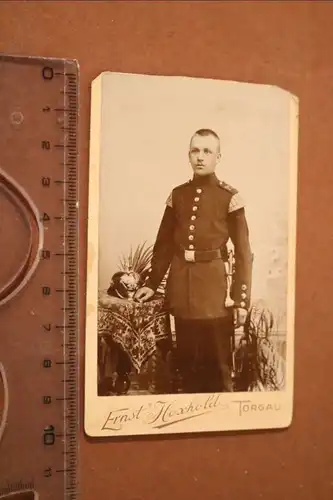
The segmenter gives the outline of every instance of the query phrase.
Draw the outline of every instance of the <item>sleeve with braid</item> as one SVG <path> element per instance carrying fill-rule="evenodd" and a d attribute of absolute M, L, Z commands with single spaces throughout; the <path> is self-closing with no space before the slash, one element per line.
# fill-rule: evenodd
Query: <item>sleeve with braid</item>
<path fill-rule="evenodd" d="M 233 285 L 231 295 L 236 307 L 249 308 L 251 297 L 252 271 L 252 254 L 249 239 L 249 232 L 244 209 L 243 207 L 234 210 L 229 213 L 228 218 L 229 235 L 234 246 L 235 258 L 235 272 Z"/>

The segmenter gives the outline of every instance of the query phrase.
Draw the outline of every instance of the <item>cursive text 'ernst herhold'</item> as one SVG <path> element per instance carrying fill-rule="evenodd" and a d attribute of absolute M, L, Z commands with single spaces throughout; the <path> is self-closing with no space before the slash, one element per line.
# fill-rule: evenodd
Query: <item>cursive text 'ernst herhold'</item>
<path fill-rule="evenodd" d="M 123 408 L 115 410 L 109 412 L 108 416 L 101 430 L 120 431 L 127 424 L 135 422 L 133 421 L 141 422 L 154 428 L 159 429 L 187 420 L 204 415 L 216 410 L 226 410 L 229 406 L 223 402 L 220 394 L 213 394 L 202 401 L 194 399 L 185 404 L 180 404 L 175 401 L 165 401 L 161 400 L 145 405 L 141 405 L 138 409 L 134 410 L 130 408 Z"/>

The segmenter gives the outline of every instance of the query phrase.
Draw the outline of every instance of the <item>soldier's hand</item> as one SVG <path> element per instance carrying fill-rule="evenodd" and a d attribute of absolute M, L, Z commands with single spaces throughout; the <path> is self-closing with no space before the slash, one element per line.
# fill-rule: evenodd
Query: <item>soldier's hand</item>
<path fill-rule="evenodd" d="M 242 308 L 237 308 L 235 309 L 234 310 L 234 324 L 235 328 L 238 328 L 245 325 L 247 314 L 247 310 Z"/>
<path fill-rule="evenodd" d="M 135 299 L 136 300 L 142 303 L 150 299 L 154 294 L 155 293 L 154 290 L 153 290 L 148 287 L 141 287 L 136 293 L 134 297 Z"/>

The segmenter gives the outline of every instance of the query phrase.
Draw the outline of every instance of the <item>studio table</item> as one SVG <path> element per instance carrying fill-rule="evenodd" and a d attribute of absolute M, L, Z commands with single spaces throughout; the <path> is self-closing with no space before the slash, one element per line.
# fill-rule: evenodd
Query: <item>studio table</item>
<path fill-rule="evenodd" d="M 152 371 L 152 378 L 149 388 L 149 392 L 156 392 L 156 364 L 162 358 L 166 360 L 172 349 L 172 338 L 170 320 L 169 316 L 165 308 L 164 297 L 156 295 L 149 301 L 142 303 L 132 300 L 110 296 L 104 291 L 99 292 L 98 311 L 99 366 L 99 381 L 100 387 L 104 387 L 101 392 L 113 392 L 114 384 L 106 375 L 107 363 L 116 366 L 117 378 L 115 392 L 120 393 L 127 393 L 130 387 L 129 373 L 133 372 L 139 374 L 145 369 L 147 361 L 151 361 Z"/>

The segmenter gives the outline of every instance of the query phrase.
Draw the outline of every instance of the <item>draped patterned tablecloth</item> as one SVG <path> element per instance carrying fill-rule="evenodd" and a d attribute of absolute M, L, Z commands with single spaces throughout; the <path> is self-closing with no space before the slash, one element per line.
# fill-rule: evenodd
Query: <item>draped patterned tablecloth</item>
<path fill-rule="evenodd" d="M 105 338 L 110 336 L 113 342 L 119 345 L 128 355 L 134 368 L 139 373 L 143 365 L 156 350 L 158 342 L 165 340 L 171 341 L 171 337 L 170 318 L 164 307 L 164 300 L 163 296 L 154 298 L 144 303 L 140 303 L 133 300 L 122 299 L 110 296 L 103 290 L 99 295 L 98 318 L 98 331 L 99 337 Z"/>

